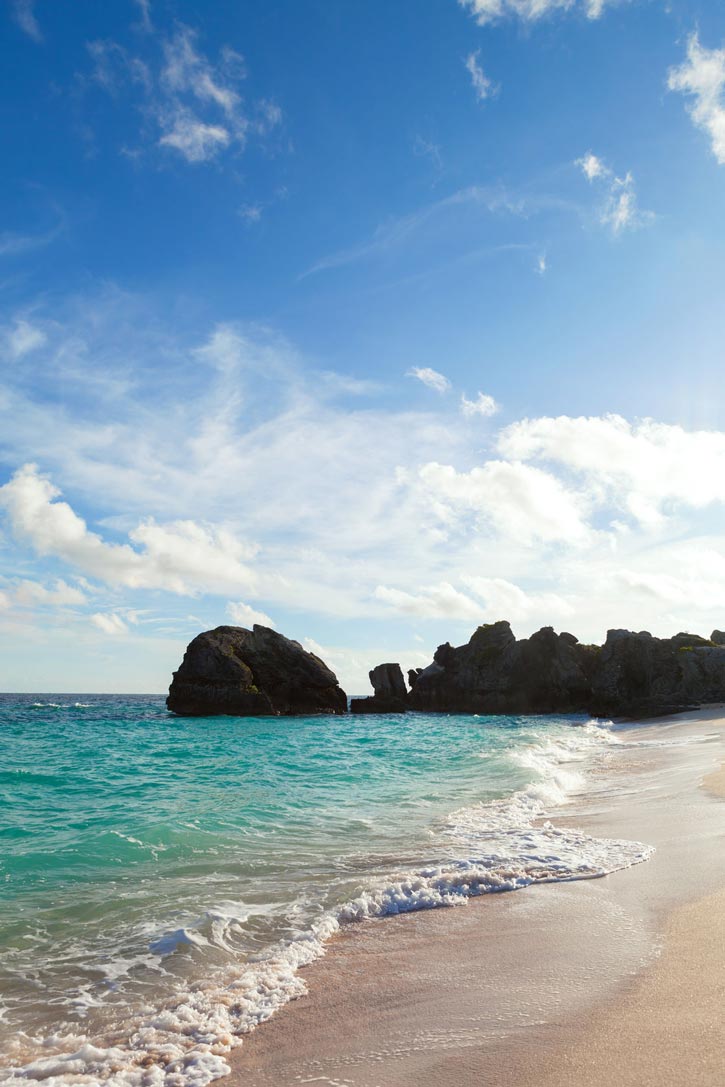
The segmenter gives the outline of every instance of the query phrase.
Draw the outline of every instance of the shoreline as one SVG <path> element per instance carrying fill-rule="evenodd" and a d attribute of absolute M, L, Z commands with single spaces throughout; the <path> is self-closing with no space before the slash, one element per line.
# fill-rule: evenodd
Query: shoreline
<path fill-rule="evenodd" d="M 309 992 L 256 1029 L 231 1057 L 232 1073 L 221 1082 L 233 1087 L 279 1087 L 305 1081 L 352 1087 L 400 1087 L 411 1082 L 426 1087 L 447 1077 L 464 1087 L 470 1083 L 512 1087 L 611 1083 L 611 1038 L 617 1037 L 618 1084 L 716 1084 L 714 1066 L 722 1064 L 724 1032 L 717 1025 L 719 1010 L 716 930 L 708 921 L 725 901 L 725 863 L 714 850 L 725 794 L 725 713 L 719 705 L 673 718 L 621 727 L 623 764 L 614 778 L 552 815 L 556 825 L 572 824 L 596 836 L 657 840 L 658 851 L 651 860 L 600 879 L 553 884 L 470 900 L 466 907 L 419 912 L 348 927 L 330 943 L 327 955 L 301 972 Z M 633 786 L 632 774 L 639 775 L 639 792 L 616 795 L 616 784 Z M 683 992 L 687 991 L 688 1015 L 678 1015 Z M 643 1036 L 660 1036 L 664 1042 L 642 1045 Z M 632 1062 L 623 1058 L 629 1044 Z"/>

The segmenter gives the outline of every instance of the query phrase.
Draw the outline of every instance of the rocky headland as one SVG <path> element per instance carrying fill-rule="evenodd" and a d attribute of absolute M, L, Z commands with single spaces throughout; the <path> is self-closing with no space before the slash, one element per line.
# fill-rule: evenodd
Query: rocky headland
<path fill-rule="evenodd" d="M 709 638 L 683 632 L 664 640 L 644 631 L 610 630 L 603 645 L 581 644 L 575 636 L 546 626 L 528 638 L 516 639 L 507 621 L 479 626 L 465 645 L 441 644 L 428 667 L 409 671 L 407 686 L 399 663 L 381 663 L 369 673 L 374 695 L 351 700 L 350 712 L 371 714 L 413 711 L 473 714 L 527 714 L 586 713 L 594 716 L 644 718 L 674 713 L 707 703 L 725 701 L 725 633 L 715 630 Z M 255 624 L 252 630 L 225 625 L 200 634 L 191 642 L 170 687 L 167 705 L 173 712 L 186 715 L 228 714 L 238 716 L 347 713 L 347 699 L 334 674 L 318 657 L 273 630 Z"/>

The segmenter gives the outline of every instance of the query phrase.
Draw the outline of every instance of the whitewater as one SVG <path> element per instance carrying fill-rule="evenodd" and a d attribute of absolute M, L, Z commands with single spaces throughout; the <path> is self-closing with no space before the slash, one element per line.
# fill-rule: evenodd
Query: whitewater
<path fill-rule="evenodd" d="M 531 884 L 595 878 L 647 859 L 653 850 L 645 843 L 592 837 L 557 819 L 605 773 L 619 740 L 613 727 L 578 717 L 487 717 L 432 715 L 234 719 L 178 719 L 167 713 L 162 698 L 147 696 L 2 696 L 0 700 L 0 1023 L 1 1083 L 41 1081 L 49 1087 L 106 1084 L 128 1087 L 201 1087 L 228 1072 L 227 1056 L 253 1028 L 305 991 L 303 967 L 322 955 L 341 926 L 408 911 L 464 904 L 474 895 L 523 889 Z"/>

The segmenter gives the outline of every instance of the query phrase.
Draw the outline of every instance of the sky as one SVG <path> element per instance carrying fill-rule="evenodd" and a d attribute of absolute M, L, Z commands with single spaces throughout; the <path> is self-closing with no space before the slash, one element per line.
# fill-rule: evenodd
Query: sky
<path fill-rule="evenodd" d="M 441 642 L 465 643 L 478 624 L 507 618 L 520 638 L 547 624 L 596 642 L 613 626 L 668 634 L 725 628 L 725 27 L 721 0 L 247 0 L 244 4 L 182 0 L 6 0 L 0 10 L 2 157 L 0 216 L 0 690 L 163 692 L 191 637 L 220 623 L 270 625 L 322 656 L 350 694 L 368 691 L 367 670 L 382 660 L 423 667 Z"/>

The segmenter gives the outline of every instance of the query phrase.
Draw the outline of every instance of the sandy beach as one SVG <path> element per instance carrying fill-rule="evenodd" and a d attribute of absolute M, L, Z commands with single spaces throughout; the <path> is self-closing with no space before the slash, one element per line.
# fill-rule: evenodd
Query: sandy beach
<path fill-rule="evenodd" d="M 721 1085 L 725 1075 L 725 1031 L 721 1015 L 725 986 L 725 768 L 725 716 L 720 706 L 624 730 L 615 766 L 586 794 L 556 814 L 555 823 L 576 825 L 597 836 L 635 839 L 657 846 L 652 860 L 601 879 L 548 885 L 469 901 L 466 907 L 429 911 L 350 926 L 331 944 L 328 954 L 303 972 L 309 992 L 251 1034 L 234 1058 L 230 1087 L 318 1083 L 341 1087 L 402 1087 L 406 1084 L 556 1085 Z"/>

